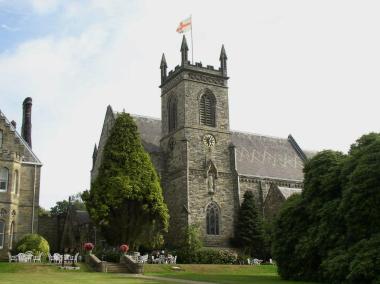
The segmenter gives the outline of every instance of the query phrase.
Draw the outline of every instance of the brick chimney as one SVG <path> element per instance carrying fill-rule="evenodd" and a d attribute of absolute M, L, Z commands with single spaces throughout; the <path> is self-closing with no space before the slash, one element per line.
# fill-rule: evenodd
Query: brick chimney
<path fill-rule="evenodd" d="M 32 109 L 32 98 L 28 97 L 24 100 L 23 105 L 23 116 L 21 133 L 24 140 L 28 143 L 31 148 L 32 146 L 32 141 L 31 137 L 32 129 L 31 119 Z"/>

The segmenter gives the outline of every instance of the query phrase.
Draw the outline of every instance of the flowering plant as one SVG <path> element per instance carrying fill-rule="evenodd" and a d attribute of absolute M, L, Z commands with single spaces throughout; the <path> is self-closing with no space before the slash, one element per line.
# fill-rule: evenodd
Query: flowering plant
<path fill-rule="evenodd" d="M 124 245 L 121 245 L 119 249 L 120 249 L 121 252 L 126 253 L 127 253 L 128 249 L 129 251 L 129 246 L 126 244 L 122 244 Z"/>
<path fill-rule="evenodd" d="M 91 243 L 85 243 L 83 247 L 86 251 L 92 251 L 94 247 L 95 246 Z"/>

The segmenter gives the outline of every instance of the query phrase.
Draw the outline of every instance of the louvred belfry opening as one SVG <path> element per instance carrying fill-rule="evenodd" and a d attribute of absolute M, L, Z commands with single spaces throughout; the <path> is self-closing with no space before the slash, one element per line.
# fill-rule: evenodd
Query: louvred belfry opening
<path fill-rule="evenodd" d="M 210 127 L 215 127 L 215 101 L 212 95 L 210 94 L 206 94 L 201 97 L 200 106 L 200 123 L 203 125 L 212 126 Z"/>

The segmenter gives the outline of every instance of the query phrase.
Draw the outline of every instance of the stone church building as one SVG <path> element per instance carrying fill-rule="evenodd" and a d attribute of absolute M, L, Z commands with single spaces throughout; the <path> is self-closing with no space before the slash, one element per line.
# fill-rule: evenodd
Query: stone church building
<path fill-rule="evenodd" d="M 7 119 L 0 109 L 0 259 L 6 258 L 8 251 L 14 247 L 16 241 L 21 238 L 26 234 L 36 232 L 38 227 L 38 218 L 40 183 L 41 162 L 32 150 L 32 141 L 31 137 L 32 131 L 31 117 L 32 109 L 32 98 L 26 98 L 23 103 L 23 118 L 21 136 L 16 129 L 16 123 Z"/>
<path fill-rule="evenodd" d="M 195 224 L 199 226 L 205 246 L 228 247 L 234 232 L 234 226 L 240 204 L 246 191 L 253 191 L 258 206 L 266 218 L 272 217 L 286 198 L 295 193 L 300 193 L 303 186 L 303 165 L 307 157 L 291 135 L 286 138 L 279 138 L 230 130 L 229 121 L 229 105 L 227 56 L 223 45 L 220 54 L 220 67 L 216 69 L 211 65 L 204 66 L 200 63 L 191 64 L 188 58 L 187 38 L 183 37 L 181 48 L 181 63 L 168 73 L 164 54 L 161 61 L 161 120 L 137 115 L 133 115 L 145 149 L 150 155 L 154 165 L 161 178 L 165 202 L 169 208 L 170 224 L 167 240 L 171 245 L 180 241 L 179 233 L 188 225 Z M 96 177 L 101 162 L 102 152 L 111 128 L 118 114 L 108 105 L 99 144 L 94 149 L 91 176 L 92 181 Z"/>

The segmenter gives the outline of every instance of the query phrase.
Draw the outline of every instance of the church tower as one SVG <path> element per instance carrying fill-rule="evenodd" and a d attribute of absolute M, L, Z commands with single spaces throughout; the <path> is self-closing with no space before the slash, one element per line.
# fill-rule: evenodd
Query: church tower
<path fill-rule="evenodd" d="M 226 247 L 233 236 L 234 223 L 239 202 L 236 187 L 237 176 L 233 169 L 234 152 L 231 142 L 231 135 L 229 123 L 227 56 L 223 45 L 220 54 L 220 66 L 217 70 L 211 65 L 204 66 L 200 63 L 191 64 L 188 58 L 188 45 L 184 35 L 181 46 L 181 63 L 168 73 L 166 60 L 163 54 L 160 66 L 161 72 L 161 97 L 162 137 L 160 143 L 161 150 L 163 154 L 164 168 L 162 179 L 165 200 L 168 206 L 170 215 L 170 224 L 168 240 L 173 246 L 183 239 L 180 234 L 185 226 L 194 225 L 198 226 L 205 246 Z"/>

